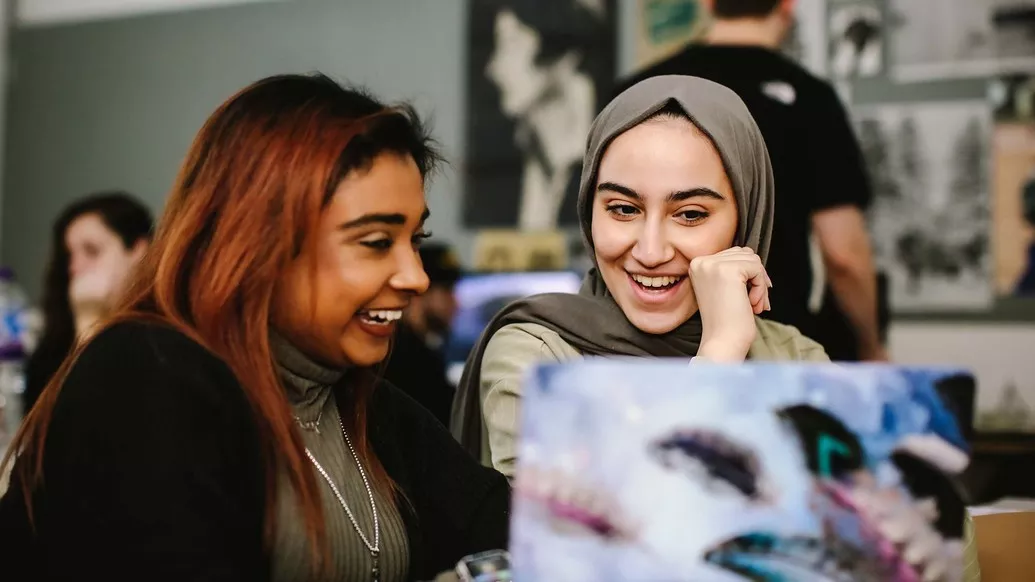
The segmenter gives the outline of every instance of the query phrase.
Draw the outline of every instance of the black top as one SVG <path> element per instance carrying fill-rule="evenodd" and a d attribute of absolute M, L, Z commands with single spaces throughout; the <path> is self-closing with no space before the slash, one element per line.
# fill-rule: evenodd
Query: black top
<path fill-rule="evenodd" d="M 393 342 L 392 352 L 384 373 L 385 379 L 393 384 L 431 412 L 444 426 L 448 426 L 453 397 L 455 390 L 447 377 L 447 367 L 443 354 L 429 346 L 422 338 L 406 325 L 401 323 Z"/>
<path fill-rule="evenodd" d="M 228 366 L 179 332 L 149 324 L 121 324 L 99 334 L 83 352 L 61 390 L 45 445 L 44 486 L 34 498 L 38 536 L 31 536 L 17 481 L 0 501 L 0 543 L 4 580 L 225 581 L 269 579 L 268 558 L 263 545 L 265 474 L 250 406 Z M 411 556 L 410 579 L 427 580 L 452 567 L 463 555 L 506 546 L 509 511 L 509 487 L 503 476 L 473 460 L 425 410 L 388 383 L 378 386 L 369 411 L 369 436 L 377 456 L 409 500 L 399 504 L 407 527 Z"/>
<path fill-rule="evenodd" d="M 34 405 L 40 394 L 61 365 L 68 355 L 68 349 L 55 349 L 54 347 L 41 344 L 37 349 L 30 354 L 25 367 L 25 390 L 22 396 L 24 414 L 28 413 Z"/>
<path fill-rule="evenodd" d="M 693 45 L 620 83 L 615 94 L 648 77 L 671 74 L 699 76 L 727 86 L 739 95 L 754 117 L 765 140 L 772 163 L 776 188 L 775 219 L 767 270 L 774 283 L 770 293 L 772 310 L 762 315 L 795 326 L 807 335 L 813 335 L 813 321 L 807 310 L 812 278 L 808 241 L 811 230 L 811 215 L 818 211 L 844 205 L 867 207 L 870 201 L 870 188 L 863 159 L 845 110 L 833 88 L 781 54 L 759 47 L 718 45 Z"/>

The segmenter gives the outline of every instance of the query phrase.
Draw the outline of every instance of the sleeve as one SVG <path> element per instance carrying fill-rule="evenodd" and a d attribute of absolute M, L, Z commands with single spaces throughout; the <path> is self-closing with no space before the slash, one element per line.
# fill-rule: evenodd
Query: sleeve
<path fill-rule="evenodd" d="M 755 360 L 766 361 L 790 361 L 820 363 L 831 362 L 822 345 L 803 334 L 795 327 L 756 316 L 757 335 L 749 351 L 748 357 Z"/>
<path fill-rule="evenodd" d="M 869 206 L 872 196 L 871 185 L 863 154 L 846 110 L 836 92 L 828 85 L 823 84 L 817 92 L 814 106 L 804 113 L 810 121 L 810 137 L 808 145 L 809 167 L 805 169 L 812 173 L 814 182 L 810 193 L 811 211 L 816 212 L 841 206 L 852 205 L 864 210 Z"/>
<path fill-rule="evenodd" d="M 167 366 L 146 349 L 123 344 L 85 352 L 63 385 L 46 443 L 42 530 L 46 536 L 48 580 L 104 579 L 110 581 L 207 582 L 261 579 L 265 570 L 262 543 L 263 473 L 254 431 L 247 426 L 248 409 L 242 394 L 238 402 L 225 384 L 206 380 L 189 359 L 176 361 L 170 353 Z"/>
<path fill-rule="evenodd" d="M 797 348 L 798 356 L 795 361 L 817 363 L 827 363 L 831 361 L 823 346 L 814 340 L 801 334 L 797 342 Z"/>
<path fill-rule="evenodd" d="M 545 341 L 519 327 L 511 325 L 502 328 L 494 334 L 486 346 L 481 365 L 480 384 L 480 396 L 482 400 L 482 411 L 487 432 L 492 466 L 510 479 L 514 477 L 516 466 L 516 442 L 520 420 L 519 414 L 522 385 L 525 372 L 535 363 L 546 361 L 561 361 L 557 353 L 549 347 Z"/>

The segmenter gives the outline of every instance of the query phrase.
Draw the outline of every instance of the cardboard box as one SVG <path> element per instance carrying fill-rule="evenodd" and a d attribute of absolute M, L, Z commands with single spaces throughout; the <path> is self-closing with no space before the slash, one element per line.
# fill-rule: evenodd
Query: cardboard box
<path fill-rule="evenodd" d="M 1035 579 L 1035 519 L 1035 511 L 1009 511 L 1005 512 L 973 516 L 982 582 L 1020 582 Z"/>

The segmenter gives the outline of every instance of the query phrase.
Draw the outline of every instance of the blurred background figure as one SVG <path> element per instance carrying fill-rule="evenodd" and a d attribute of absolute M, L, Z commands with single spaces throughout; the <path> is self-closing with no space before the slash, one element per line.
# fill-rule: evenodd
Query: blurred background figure
<path fill-rule="evenodd" d="M 460 263 L 453 249 L 447 245 L 427 243 L 420 250 L 421 260 L 431 283 L 426 293 L 411 300 L 409 307 L 405 310 L 394 341 L 389 361 L 385 371 L 385 378 L 406 393 L 432 413 L 444 425 L 448 425 L 454 387 L 448 379 L 445 351 L 457 305 L 453 289 L 461 274 Z"/>
<path fill-rule="evenodd" d="M 28 412 L 47 383 L 77 342 L 84 338 L 107 313 L 122 290 L 131 270 L 144 256 L 152 236 L 153 218 L 150 210 L 133 196 L 120 190 L 93 194 L 74 202 L 65 209 L 53 226 L 50 258 L 44 281 L 42 306 L 44 322 L 43 332 L 38 345 L 27 362 L 24 412 Z"/>

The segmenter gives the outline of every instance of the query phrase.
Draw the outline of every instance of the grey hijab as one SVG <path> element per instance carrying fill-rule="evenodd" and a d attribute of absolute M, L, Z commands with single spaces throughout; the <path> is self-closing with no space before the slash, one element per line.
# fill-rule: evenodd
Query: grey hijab
<path fill-rule="evenodd" d="M 751 248 L 765 261 L 769 250 L 774 208 L 774 184 L 769 156 L 762 136 L 753 118 L 740 98 L 728 88 L 702 78 L 670 75 L 649 78 L 624 91 L 603 110 L 593 123 L 583 163 L 578 202 L 578 213 L 583 239 L 592 256 L 591 222 L 598 167 L 604 151 L 614 138 L 656 114 L 674 101 L 700 130 L 711 138 L 722 159 L 736 198 L 740 222 L 734 244 Z M 611 355 L 667 357 L 692 357 L 697 354 L 702 332 L 700 317 L 696 315 L 673 331 L 663 335 L 647 334 L 633 326 L 610 295 L 603 280 L 595 268 L 588 271 L 579 294 L 547 294 L 534 296 L 512 303 L 494 317 L 470 354 L 453 403 L 450 427 L 453 434 L 470 453 L 479 459 L 485 432 L 480 399 L 480 374 L 485 346 L 496 331 L 507 325 L 517 323 L 536 323 L 549 328 L 584 355 Z"/>

